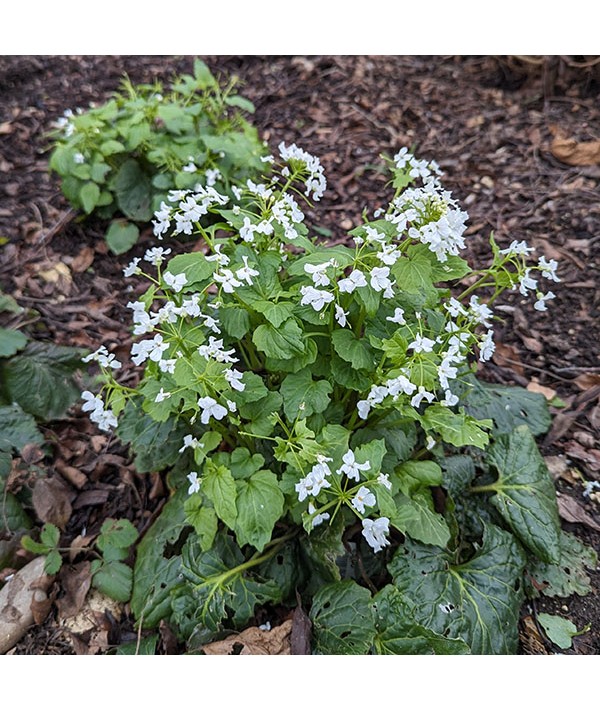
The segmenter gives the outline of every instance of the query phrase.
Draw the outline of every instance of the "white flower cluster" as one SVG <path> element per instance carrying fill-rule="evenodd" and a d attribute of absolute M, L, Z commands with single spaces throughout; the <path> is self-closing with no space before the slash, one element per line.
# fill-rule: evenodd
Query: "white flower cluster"
<path fill-rule="evenodd" d="M 169 193 L 168 198 L 169 202 L 178 203 L 178 206 L 172 206 L 163 201 L 155 215 L 153 232 L 160 240 L 173 226 L 173 234 L 177 235 L 181 233 L 188 235 L 193 233 L 194 227 L 201 217 L 207 214 L 209 209 L 217 205 L 222 206 L 229 202 L 229 198 L 217 192 L 210 184 L 206 188 L 199 184 L 193 190 L 174 190 Z"/>
<path fill-rule="evenodd" d="M 312 192 L 312 198 L 318 202 L 323 195 L 327 185 L 324 170 L 318 158 L 299 148 L 295 143 L 287 146 L 282 141 L 278 147 L 281 158 L 287 162 L 294 161 L 303 163 L 310 176 L 305 180 L 305 195 L 310 197 Z"/>
<path fill-rule="evenodd" d="M 535 293 L 536 299 L 534 306 L 535 310 L 543 311 L 547 310 L 546 302 L 555 298 L 555 295 L 551 290 L 544 294 L 543 290 L 538 289 L 538 280 L 530 276 L 531 272 L 535 270 L 541 273 L 541 276 L 551 281 L 560 282 L 560 278 L 557 275 L 558 262 L 553 259 L 547 260 L 544 256 L 540 256 L 536 268 L 527 268 L 518 280 L 518 285 L 520 293 L 524 296 L 528 296 L 530 291 Z M 529 253 L 534 251 L 534 248 L 529 246 L 526 241 L 521 241 L 513 240 L 507 248 L 499 250 L 499 254 L 505 255 L 510 258 L 515 257 L 527 257 Z M 516 283 L 513 288 L 517 287 Z"/>
<path fill-rule="evenodd" d="M 87 363 L 93 361 L 98 362 L 101 367 L 109 368 L 117 370 L 121 368 L 121 363 L 115 358 L 114 354 L 110 354 L 105 346 L 103 344 L 94 352 L 82 358 L 82 362 Z"/>
<path fill-rule="evenodd" d="M 90 412 L 90 420 L 98 425 L 99 429 L 106 431 L 110 431 L 110 429 L 117 426 L 118 422 L 116 417 L 111 409 L 105 409 L 104 402 L 100 396 L 96 396 L 88 390 L 81 392 L 81 398 L 85 401 L 81 409 L 85 412 Z"/>

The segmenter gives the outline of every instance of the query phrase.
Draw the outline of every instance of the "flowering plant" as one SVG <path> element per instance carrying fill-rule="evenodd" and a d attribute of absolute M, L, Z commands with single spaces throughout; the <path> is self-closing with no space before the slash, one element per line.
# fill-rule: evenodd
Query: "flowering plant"
<path fill-rule="evenodd" d="M 243 118 L 242 112 L 254 113 L 252 102 L 234 92 L 237 81 L 233 76 L 225 85 L 216 79 L 202 61 L 195 59 L 193 75 L 184 74 L 174 79 L 168 92 L 160 83 L 133 86 L 127 78 L 123 82 L 123 89 L 105 103 L 85 110 L 68 110 L 54 123 L 50 168 L 61 176 L 63 192 L 73 207 L 106 219 L 118 213 L 123 216 L 110 223 L 106 236 L 109 247 L 116 255 L 128 251 L 140 234 L 136 223 L 148 222 L 170 187 L 191 188 L 200 181 L 228 193 L 231 185 L 259 173 L 264 166 L 260 159 L 265 150 L 255 128 Z"/>
<path fill-rule="evenodd" d="M 138 549 L 132 607 L 142 625 L 152 627 L 166 616 L 192 646 L 249 621 L 259 604 L 292 603 L 296 590 L 311 599 L 316 651 L 328 653 L 465 653 L 507 653 L 515 650 L 524 571 L 561 562 L 561 536 L 553 486 L 532 437 L 548 428 L 549 418 L 544 398 L 522 390 L 488 385 L 475 379 L 475 368 L 493 354 L 493 304 L 507 288 L 535 295 L 535 308 L 544 310 L 553 293 L 538 289 L 544 280 L 558 281 L 554 260 L 530 263 L 527 243 L 515 241 L 503 250 L 491 239 L 491 265 L 474 271 L 463 257 L 467 215 L 441 184 L 438 164 L 416 158 L 405 149 L 387 161 L 395 193 L 388 205 L 351 231 L 348 245 L 327 246 L 310 237 L 300 201 L 319 201 L 327 185 L 320 160 L 293 145 L 281 144 L 265 180 L 232 187 L 233 201 L 212 186 L 172 190 L 157 212 L 153 230 L 161 243 L 124 268 L 126 278 L 143 277 L 149 287 L 129 305 L 138 341 L 131 348 L 132 362 L 144 370 L 136 388 L 125 387 L 115 378 L 121 365 L 104 346 L 86 358 L 102 366 L 102 392 L 84 392 L 84 408 L 102 429 L 117 427 L 117 435 L 132 446 L 139 471 L 169 468 L 173 497 Z M 169 234 L 197 234 L 199 250 L 171 257 Z"/>

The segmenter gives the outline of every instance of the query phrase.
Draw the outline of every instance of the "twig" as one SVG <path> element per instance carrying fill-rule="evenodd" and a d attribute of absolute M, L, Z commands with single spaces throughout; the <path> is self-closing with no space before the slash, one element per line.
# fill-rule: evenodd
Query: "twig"
<path fill-rule="evenodd" d="M 38 244 L 45 243 L 53 238 L 65 226 L 74 219 L 77 213 L 73 208 L 69 208 L 48 231 L 38 237 L 37 242 Z"/>

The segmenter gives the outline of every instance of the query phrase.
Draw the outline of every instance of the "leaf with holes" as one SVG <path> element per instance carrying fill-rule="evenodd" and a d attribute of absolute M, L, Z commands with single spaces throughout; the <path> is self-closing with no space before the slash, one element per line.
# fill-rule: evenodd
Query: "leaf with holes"
<path fill-rule="evenodd" d="M 484 531 L 483 543 L 470 560 L 458 564 L 452 555 L 439 548 L 407 540 L 398 550 L 388 567 L 394 583 L 409 604 L 416 623 L 445 636 L 466 641 L 473 654 L 514 654 L 517 650 L 519 613 L 523 595 L 519 588 L 525 557 L 512 534 L 489 524 Z"/>

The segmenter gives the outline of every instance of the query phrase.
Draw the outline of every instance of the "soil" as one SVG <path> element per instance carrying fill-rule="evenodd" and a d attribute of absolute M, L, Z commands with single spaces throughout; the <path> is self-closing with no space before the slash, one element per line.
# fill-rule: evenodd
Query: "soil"
<path fill-rule="evenodd" d="M 556 297 L 546 313 L 535 311 L 516 293 L 505 300 L 503 325 L 496 329 L 497 351 L 483 378 L 547 391 L 555 418 L 551 431 L 541 443 L 542 453 L 551 459 L 561 500 L 579 503 L 588 520 L 579 513 L 563 526 L 600 552 L 600 514 L 598 501 L 584 496 L 582 482 L 600 480 L 599 264 L 600 244 L 599 164 L 569 165 L 558 159 L 553 142 L 558 130 L 576 142 L 600 139 L 599 76 L 586 68 L 549 72 L 537 65 L 517 65 L 510 57 L 446 56 L 219 56 L 203 57 L 213 72 L 228 77 L 235 73 L 243 83 L 241 92 L 257 106 L 253 122 L 274 148 L 280 141 L 294 142 L 322 159 L 329 187 L 318 208 L 318 224 L 331 230 L 332 240 L 342 242 L 365 208 L 371 210 L 387 201 L 386 179 L 376 168 L 380 153 L 394 154 L 402 145 L 413 146 L 420 157 L 436 158 L 445 172 L 444 182 L 470 214 L 468 257 L 472 262 L 488 259 L 490 231 L 502 246 L 523 239 L 560 264 L 561 283 L 553 286 Z M 0 287 L 25 307 L 29 333 L 42 340 L 94 349 L 103 343 L 127 353 L 130 340 L 127 285 L 120 270 L 154 241 L 146 230 L 132 253 L 118 257 L 108 253 L 103 240 L 104 223 L 79 217 L 69 209 L 56 177 L 47 172 L 48 129 L 64 110 L 106 100 L 126 73 L 133 83 L 166 82 L 176 73 L 192 70 L 192 57 L 124 56 L 0 56 L 0 238 L 7 242 L 0 251 Z M 34 463 L 67 486 L 73 510 L 64 537 L 95 536 L 106 517 L 127 517 L 143 532 L 164 502 L 165 489 L 159 474 L 137 475 L 125 448 L 98 432 L 75 406 L 67 419 L 43 427 L 54 454 Z M 98 616 L 94 633 L 64 633 L 54 605 L 44 623 L 34 626 L 13 651 L 17 654 L 65 654 L 102 652 L 119 642 L 135 639 L 131 617 L 108 612 Z M 600 573 L 591 570 L 592 594 L 561 600 L 538 597 L 534 609 L 568 616 L 579 628 L 592 625 L 565 654 L 600 653 Z M 558 652 L 525 623 L 533 607 L 523 609 L 521 654 Z M 160 649 L 164 654 L 178 651 L 168 630 L 162 629 Z M 40 275 L 62 263 L 68 268 L 54 280 Z M 54 595 L 60 599 L 64 580 L 55 582 Z"/>

